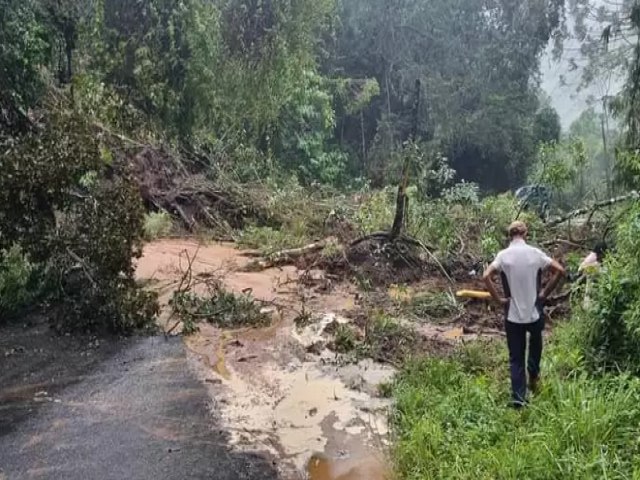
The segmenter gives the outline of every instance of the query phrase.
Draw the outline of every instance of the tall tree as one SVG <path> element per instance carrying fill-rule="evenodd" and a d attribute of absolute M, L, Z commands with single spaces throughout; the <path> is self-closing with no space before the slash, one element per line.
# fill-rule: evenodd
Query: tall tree
<path fill-rule="evenodd" d="M 368 131 L 367 143 L 374 157 L 384 159 L 409 136 L 411 125 L 411 90 L 415 78 L 421 79 L 425 101 L 421 116 L 432 120 L 423 123 L 419 138 L 436 138 L 463 179 L 479 181 L 488 188 L 503 189 L 524 177 L 527 163 L 535 156 L 534 120 L 538 107 L 536 82 L 540 55 L 560 24 L 563 2 L 559 0 L 485 0 L 477 2 L 458 0 L 438 0 L 427 2 L 416 0 L 344 0 L 342 10 L 343 27 L 339 37 L 336 57 L 328 66 L 328 72 L 359 78 L 377 78 L 382 93 L 368 112 L 367 123 L 378 127 Z M 358 124 L 344 129 L 353 135 L 346 141 L 355 143 L 355 133 L 360 131 Z"/>
<path fill-rule="evenodd" d="M 26 126 L 28 109 L 36 105 L 44 90 L 45 85 L 42 68 L 49 65 L 50 39 L 49 34 L 40 14 L 39 4 L 34 0 L 0 0 L 0 134 L 3 128 L 22 129 Z"/>

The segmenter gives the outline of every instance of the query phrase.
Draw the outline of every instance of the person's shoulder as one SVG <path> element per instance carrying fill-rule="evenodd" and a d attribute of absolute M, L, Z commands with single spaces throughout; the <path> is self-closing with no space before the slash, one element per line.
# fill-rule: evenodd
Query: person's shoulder
<path fill-rule="evenodd" d="M 523 245 L 524 248 L 530 252 L 538 254 L 546 255 L 546 253 L 539 247 L 538 246 L 527 243 Z"/>
<path fill-rule="evenodd" d="M 501 250 L 496 254 L 496 258 L 500 258 L 504 256 L 507 253 L 508 249 L 509 248 L 506 248 Z"/>

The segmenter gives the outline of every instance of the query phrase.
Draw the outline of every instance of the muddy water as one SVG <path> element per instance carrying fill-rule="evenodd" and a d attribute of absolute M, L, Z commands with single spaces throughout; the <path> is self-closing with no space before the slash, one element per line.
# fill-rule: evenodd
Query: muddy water
<path fill-rule="evenodd" d="M 391 480 L 391 475 L 386 468 L 384 461 L 376 457 L 335 459 L 319 454 L 315 454 L 310 460 L 307 467 L 307 473 L 309 480 Z"/>
<path fill-rule="evenodd" d="M 335 313 L 354 307 L 354 299 L 348 290 L 340 287 L 327 295 L 315 293 L 305 297 L 305 308 L 313 310 L 315 322 L 300 331 L 293 325 L 291 312 L 302 309 L 301 301 L 291 280 L 299 277 L 294 268 L 274 269 L 253 273 L 239 272 L 250 260 L 230 245 L 214 244 L 203 246 L 187 240 L 166 240 L 148 245 L 138 264 L 138 278 L 153 279 L 166 302 L 179 282 L 189 257 L 194 259 L 192 269 L 195 275 L 204 273 L 218 275 L 229 289 L 240 292 L 250 289 L 256 298 L 291 306 L 289 313 L 274 317 L 274 324 L 268 328 L 222 331 L 210 325 L 202 324 L 199 333 L 185 338 L 191 363 L 209 388 L 216 413 L 220 415 L 236 448 L 271 453 L 278 461 L 283 479 L 299 479 L 306 475 L 313 480 L 386 480 L 381 453 L 387 434 L 388 401 L 374 396 L 376 385 L 391 378 L 394 370 L 370 362 L 359 365 L 341 366 L 335 364 L 333 354 L 325 350 L 319 355 L 308 354 L 305 349 L 323 339 L 323 330 L 332 322 L 344 323 L 348 321 Z"/>

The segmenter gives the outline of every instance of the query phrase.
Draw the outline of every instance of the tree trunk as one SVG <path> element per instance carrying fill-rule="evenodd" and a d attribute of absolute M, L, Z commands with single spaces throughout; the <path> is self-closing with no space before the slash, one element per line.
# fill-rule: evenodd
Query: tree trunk
<path fill-rule="evenodd" d="M 605 174 L 606 188 L 607 196 L 610 197 L 612 196 L 611 180 L 610 175 L 611 171 L 610 160 L 608 150 L 607 133 L 607 129 L 605 121 L 607 115 L 606 96 L 603 99 L 603 114 L 601 118 L 601 127 L 603 147 L 603 151 Z"/>
<path fill-rule="evenodd" d="M 405 152 L 402 171 L 401 181 L 398 189 L 395 216 L 392 228 L 390 234 L 390 240 L 394 240 L 398 238 L 404 229 L 405 220 L 407 213 L 407 195 L 406 193 L 408 185 L 411 159 L 411 154 L 407 148 Z M 413 125 L 409 145 L 416 140 L 417 134 L 419 115 L 421 84 L 419 78 L 415 84 L 415 98 L 413 116 Z"/>
<path fill-rule="evenodd" d="M 364 108 L 360 113 L 361 132 L 362 150 L 362 171 L 364 172 L 366 171 L 367 159 L 366 142 L 364 122 Z"/>

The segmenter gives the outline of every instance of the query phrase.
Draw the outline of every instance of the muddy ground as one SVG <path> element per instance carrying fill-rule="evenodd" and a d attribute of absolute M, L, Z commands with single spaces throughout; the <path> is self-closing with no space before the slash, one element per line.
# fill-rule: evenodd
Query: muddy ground
<path fill-rule="evenodd" d="M 61 337 L 52 333 L 43 321 L 5 327 L 0 334 L 0 479 L 27 478 L 113 478 L 168 479 L 183 478 L 315 480 L 380 480 L 386 478 L 389 400 L 380 397 L 378 386 L 393 379 L 394 368 L 371 360 L 347 362 L 328 348 L 326 328 L 338 324 L 354 324 L 363 316 L 362 299 L 353 284 L 327 277 L 322 271 L 299 271 L 294 267 L 273 268 L 257 272 L 246 271 L 253 255 L 226 244 L 201 245 L 191 240 L 164 240 L 147 245 L 137 268 L 139 280 L 159 292 L 163 310 L 159 325 L 172 334 L 143 338 L 95 338 L 87 336 Z M 180 337 L 180 325 L 168 304 L 190 261 L 193 276 L 218 277 L 228 290 L 253 294 L 273 320 L 269 327 L 223 330 L 204 323 L 197 334 Z M 474 302 L 447 323 L 421 322 L 416 330 L 429 341 L 447 345 L 482 335 L 500 335 L 488 303 Z M 414 285 L 413 290 L 453 290 L 454 286 L 441 279 L 431 279 L 424 284 Z M 293 321 L 305 311 L 311 320 L 301 328 Z M 470 279 L 463 287 L 473 287 L 478 281 Z M 387 292 L 380 291 L 378 300 L 387 299 Z"/>

